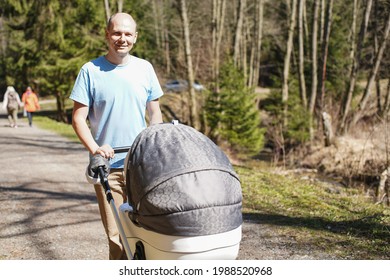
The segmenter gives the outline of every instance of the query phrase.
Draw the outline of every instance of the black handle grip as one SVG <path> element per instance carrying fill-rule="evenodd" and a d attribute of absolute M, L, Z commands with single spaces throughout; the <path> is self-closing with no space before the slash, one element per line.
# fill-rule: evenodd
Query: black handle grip
<path fill-rule="evenodd" d="M 127 153 L 131 148 L 131 146 L 127 146 L 125 147 L 119 147 L 113 148 L 115 153 Z"/>
<path fill-rule="evenodd" d="M 100 180 L 101 183 L 105 191 L 106 197 L 109 204 L 112 199 L 113 201 L 113 198 L 109 184 L 107 178 L 105 176 L 104 170 L 104 166 L 99 166 L 98 168 L 98 172 Z"/>

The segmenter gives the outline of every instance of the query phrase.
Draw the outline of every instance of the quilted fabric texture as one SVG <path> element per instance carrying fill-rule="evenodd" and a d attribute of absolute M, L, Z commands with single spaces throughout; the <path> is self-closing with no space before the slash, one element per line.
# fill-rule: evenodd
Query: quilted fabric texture
<path fill-rule="evenodd" d="M 242 216 L 241 212 L 242 202 L 241 186 L 238 177 L 225 154 L 207 137 L 191 127 L 182 124 L 174 125 L 166 123 L 152 126 L 141 132 L 135 140 L 129 154 L 126 173 L 126 185 L 129 196 L 129 202 L 135 210 L 130 216 L 133 221 L 144 228 L 167 235 L 194 236 L 222 233 L 239 227 L 242 223 Z"/>

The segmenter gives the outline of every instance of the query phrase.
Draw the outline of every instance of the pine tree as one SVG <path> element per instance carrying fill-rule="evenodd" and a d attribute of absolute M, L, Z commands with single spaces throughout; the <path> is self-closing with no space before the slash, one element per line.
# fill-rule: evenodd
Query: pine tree
<path fill-rule="evenodd" d="M 230 146 L 236 150 L 243 152 L 257 152 L 262 148 L 264 135 L 263 131 L 260 127 L 259 113 L 255 107 L 255 98 L 253 89 L 247 87 L 244 74 L 234 66 L 232 62 L 228 62 L 223 65 L 220 74 L 220 94 L 212 93 L 208 98 L 206 106 L 206 117 L 211 130 L 214 137 L 212 138 L 228 142 Z"/>

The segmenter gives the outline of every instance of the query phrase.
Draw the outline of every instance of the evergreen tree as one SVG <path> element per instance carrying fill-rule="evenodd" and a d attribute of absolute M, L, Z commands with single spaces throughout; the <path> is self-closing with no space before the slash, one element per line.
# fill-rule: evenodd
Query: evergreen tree
<path fill-rule="evenodd" d="M 55 96 L 57 100 L 57 119 L 64 122 L 68 121 L 65 109 L 65 101 L 68 97 L 72 88 L 77 74 L 81 66 L 91 59 L 103 54 L 105 50 L 104 43 L 104 34 L 105 20 L 103 14 L 103 10 L 100 4 L 90 0 L 80 0 L 70 2 L 50 1 L 41 14 L 46 16 L 43 23 L 41 19 L 37 24 L 44 30 L 40 46 L 41 54 L 39 62 L 35 69 L 36 73 L 39 79 L 41 90 Z"/>
<path fill-rule="evenodd" d="M 3 67 L 7 70 L 4 74 L 7 84 L 13 84 L 22 93 L 26 86 L 31 86 L 42 96 L 53 96 L 57 98 L 58 119 L 66 122 L 65 101 L 69 95 L 75 79 L 81 65 L 91 59 L 105 52 L 104 41 L 104 32 L 105 20 L 101 3 L 91 0 L 62 1 L 58 0 L 44 1 L 16 1 L 4 0 L 4 7 L 3 11 L 7 42 L 5 53 L 2 54 L 4 58 Z"/>
<path fill-rule="evenodd" d="M 284 123 L 284 119 L 283 110 L 284 106 L 280 90 L 274 90 L 266 99 L 262 100 L 262 108 L 267 114 L 269 118 L 267 125 L 267 145 L 273 148 L 275 154 L 283 150 L 285 152 L 296 146 L 304 143 L 310 140 L 310 114 L 302 104 L 299 91 L 299 83 L 297 79 L 290 79 L 289 86 L 289 99 L 287 103 L 288 111 L 287 117 L 288 121 L 286 126 Z"/>
<path fill-rule="evenodd" d="M 254 104 L 255 98 L 253 89 L 247 87 L 245 78 L 243 73 L 235 67 L 231 61 L 222 66 L 220 74 L 220 94 L 213 93 L 208 96 L 206 104 L 206 116 L 207 122 L 211 130 L 212 138 L 228 142 L 230 146 L 236 150 L 243 152 L 257 152 L 262 148 L 264 135 L 263 130 L 259 128 L 260 123 L 259 114 L 257 109 Z"/>

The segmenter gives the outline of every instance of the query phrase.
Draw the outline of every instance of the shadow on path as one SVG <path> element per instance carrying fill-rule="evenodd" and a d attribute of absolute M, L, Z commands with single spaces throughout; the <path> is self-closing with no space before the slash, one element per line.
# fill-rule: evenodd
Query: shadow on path
<path fill-rule="evenodd" d="M 2 217 L 0 221 L 0 259 L 32 259 L 36 260 L 87 259 L 107 259 L 107 243 L 97 206 L 94 188 L 86 182 L 84 174 L 88 159 L 88 153 L 81 144 L 69 141 L 65 138 L 44 130 L 26 125 L 25 119 L 19 120 L 20 125 L 17 129 L 9 127 L 7 118 L 0 114 L 0 146 L 2 153 L 0 161 L 0 210 Z"/>

